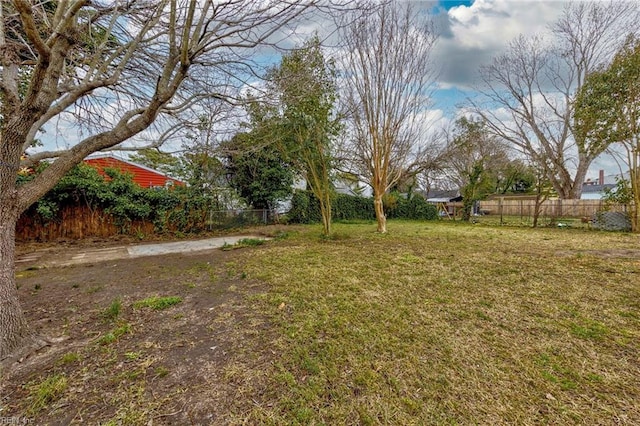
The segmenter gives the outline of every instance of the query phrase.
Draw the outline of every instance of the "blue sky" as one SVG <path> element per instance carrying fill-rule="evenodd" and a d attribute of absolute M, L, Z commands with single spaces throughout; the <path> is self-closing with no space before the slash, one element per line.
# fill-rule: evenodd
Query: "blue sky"
<path fill-rule="evenodd" d="M 545 30 L 559 15 L 564 3 L 560 1 L 522 0 L 478 0 L 474 1 L 439 1 L 440 8 L 434 17 L 440 32 L 440 39 L 434 53 L 435 62 L 440 68 L 439 90 L 436 99 L 436 105 L 449 113 L 467 96 L 473 96 L 472 88 L 478 84 L 478 71 L 481 65 L 487 64 L 507 47 L 509 41 L 522 34 L 532 35 Z"/>
<path fill-rule="evenodd" d="M 441 0 L 438 4 L 446 9 L 450 9 L 450 8 L 463 5 L 464 6 L 470 6 L 473 1 L 469 1 L 451 0 Z"/>

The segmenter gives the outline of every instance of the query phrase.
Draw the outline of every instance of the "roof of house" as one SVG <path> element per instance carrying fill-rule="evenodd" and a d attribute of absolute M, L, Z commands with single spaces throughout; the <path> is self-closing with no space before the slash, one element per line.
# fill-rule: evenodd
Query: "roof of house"
<path fill-rule="evenodd" d="M 103 173 L 104 168 L 114 168 L 126 173 L 132 174 L 134 182 L 141 186 L 146 188 L 159 187 L 164 187 L 171 184 L 184 185 L 184 182 L 161 172 L 145 166 L 120 157 L 113 154 L 100 153 L 93 154 L 85 158 L 84 162 L 97 168 L 99 172 Z"/>
<path fill-rule="evenodd" d="M 592 184 L 584 184 L 582 188 L 582 193 L 597 193 L 602 192 L 606 189 L 612 189 L 617 185 L 613 184 L 596 185 Z"/>
<path fill-rule="evenodd" d="M 432 189 L 427 192 L 423 193 L 426 200 L 432 202 L 443 202 L 458 201 L 462 200 L 459 190 L 436 190 Z"/>

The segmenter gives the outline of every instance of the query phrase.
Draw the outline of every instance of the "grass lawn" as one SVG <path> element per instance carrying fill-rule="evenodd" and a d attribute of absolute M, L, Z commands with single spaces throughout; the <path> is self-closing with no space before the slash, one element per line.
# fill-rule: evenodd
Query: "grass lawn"
<path fill-rule="evenodd" d="M 577 230 L 496 228 L 447 223 L 390 223 L 388 236 L 374 234 L 374 225 L 337 225 L 334 241 L 319 241 L 317 228 L 252 253 L 244 272 L 270 284 L 271 291 L 254 299 L 261 311 L 267 311 L 279 328 L 279 336 L 270 349 L 277 355 L 267 376 L 269 390 L 245 416 L 250 423 L 287 424 L 640 424 L 640 249 L 638 236 Z"/>
<path fill-rule="evenodd" d="M 388 235 L 377 234 L 373 223 L 336 224 L 334 239 L 320 239 L 320 227 L 290 227 L 284 236 L 261 245 L 244 243 L 242 248 L 179 257 L 173 256 L 20 272 L 18 282 L 30 321 L 53 333 L 59 330 L 69 339 L 21 365 L 0 390 L 2 415 L 24 415 L 37 424 L 265 424 L 269 425 L 582 424 L 640 424 L 640 240 L 637 235 L 591 231 L 584 229 L 530 229 L 466 224 L 458 222 L 390 222 Z"/>

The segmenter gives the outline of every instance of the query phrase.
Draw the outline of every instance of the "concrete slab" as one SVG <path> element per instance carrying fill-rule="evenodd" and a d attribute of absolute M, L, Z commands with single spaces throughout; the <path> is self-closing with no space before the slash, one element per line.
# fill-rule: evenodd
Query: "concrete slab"
<path fill-rule="evenodd" d="M 127 247 L 129 257 L 138 257 L 180 253 L 209 250 L 222 247 L 226 244 L 233 245 L 244 239 L 264 239 L 264 237 L 254 236 L 229 236 L 199 240 L 171 242 L 169 243 L 159 243 L 143 245 L 139 245 Z"/>
<path fill-rule="evenodd" d="M 68 266 L 80 264 L 92 263 L 117 260 L 129 257 L 125 246 L 120 246 L 108 248 L 88 250 L 80 253 L 70 253 L 64 258 L 50 259 L 45 262 L 43 266 L 47 267 L 56 266 Z"/>
<path fill-rule="evenodd" d="M 42 252 L 36 252 L 17 257 L 16 264 L 22 267 L 30 266 L 45 267 L 66 266 L 141 257 L 212 250 L 222 247 L 226 244 L 233 245 L 244 239 L 269 239 L 261 236 L 245 235 L 243 236 L 230 236 L 195 240 L 148 244 L 89 249 L 81 251 L 71 251 L 63 253 L 57 253 L 54 257 Z"/>

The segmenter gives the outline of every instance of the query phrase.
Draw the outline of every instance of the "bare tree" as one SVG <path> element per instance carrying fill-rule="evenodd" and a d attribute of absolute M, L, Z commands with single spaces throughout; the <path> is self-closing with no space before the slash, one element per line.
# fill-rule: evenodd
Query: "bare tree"
<path fill-rule="evenodd" d="M 153 0 L 101 2 L 84 0 L 31 1 L 2 1 L 0 8 L 0 248 L 0 359 L 35 340 L 20 307 L 16 291 L 14 267 L 15 251 L 15 227 L 20 214 L 53 187 L 62 176 L 90 153 L 117 145 L 148 129 L 157 119 L 211 93 L 202 79 L 219 77 L 222 82 L 230 76 L 251 74 L 251 63 L 247 55 L 271 40 L 295 19 L 317 3 L 312 0 L 271 0 L 256 2 L 249 0 Z M 45 170 L 28 183 L 17 187 L 16 178 L 24 152 L 47 123 L 71 112 L 76 120 L 85 120 L 85 137 L 68 149 L 34 154 L 27 162 L 45 158 L 55 158 Z M 219 96 L 226 96 L 221 85 Z"/>
<path fill-rule="evenodd" d="M 421 155 L 425 148 L 420 142 L 424 135 L 419 125 L 428 105 L 430 91 L 435 75 L 431 66 L 430 57 L 437 37 L 429 22 L 424 22 L 412 9 L 410 4 L 384 3 L 371 14 L 365 14 L 352 22 L 343 33 L 345 54 L 342 61 L 344 75 L 343 96 L 353 138 L 349 146 L 356 170 L 373 189 L 378 232 L 386 232 L 386 221 L 382 198 L 391 187 L 410 171 L 419 168 Z"/>
<path fill-rule="evenodd" d="M 485 96 L 486 103 L 472 101 L 478 114 L 485 120 L 494 133 L 508 141 L 542 169 L 561 198 L 568 199 L 580 198 L 583 183 L 591 162 L 606 149 L 606 145 L 596 142 L 590 143 L 576 136 L 573 121 L 575 96 L 590 72 L 607 63 L 624 40 L 624 36 L 635 29 L 639 15 L 637 2 L 612 1 L 607 3 L 597 2 L 583 2 L 569 3 L 565 8 L 562 15 L 545 36 L 519 37 L 511 42 L 507 52 L 495 58 L 491 64 L 482 68 L 481 73 L 484 86 L 481 90 Z"/>
<path fill-rule="evenodd" d="M 508 150 L 503 141 L 488 132 L 485 123 L 481 120 L 470 119 L 463 117 L 456 121 L 453 131 L 447 134 L 447 152 L 441 163 L 444 167 L 443 174 L 456 183 L 463 198 L 463 220 L 470 220 L 475 202 L 496 191 L 501 172 L 505 171 L 511 163 Z"/>

